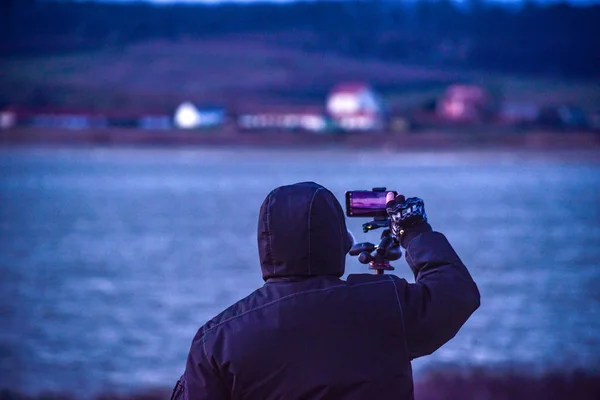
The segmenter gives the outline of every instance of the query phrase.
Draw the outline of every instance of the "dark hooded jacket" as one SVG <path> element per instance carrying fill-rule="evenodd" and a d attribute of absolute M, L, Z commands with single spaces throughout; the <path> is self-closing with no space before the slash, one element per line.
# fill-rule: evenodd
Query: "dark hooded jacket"
<path fill-rule="evenodd" d="M 334 194 L 316 183 L 300 183 L 278 188 L 269 194 L 261 207 L 258 228 L 258 242 L 261 265 L 265 285 L 230 307 L 200 328 L 192 342 L 185 372 L 173 391 L 173 398 L 189 400 L 214 399 L 379 399 L 413 399 L 411 360 L 431 353 L 453 337 L 479 305 L 479 292 L 469 273 L 444 236 L 436 232 L 422 233 L 411 241 L 406 252 L 406 259 L 415 274 L 416 283 L 412 284 L 393 275 L 355 274 L 342 281 L 346 255 L 351 245 L 346 229 L 344 214 Z"/>

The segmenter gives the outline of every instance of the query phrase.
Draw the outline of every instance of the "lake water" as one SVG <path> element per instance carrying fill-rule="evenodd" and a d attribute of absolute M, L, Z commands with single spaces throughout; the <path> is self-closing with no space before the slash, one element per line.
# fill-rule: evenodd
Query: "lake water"
<path fill-rule="evenodd" d="M 188 348 L 197 328 L 217 313 L 262 284 L 256 247 L 256 222 L 260 204 L 272 187 L 312 179 L 330 188 L 341 201 L 346 190 L 388 186 L 410 196 L 423 197 L 432 227 L 446 234 L 480 286 L 482 306 L 453 340 L 433 355 L 414 362 L 416 376 L 429 367 L 447 364 L 519 366 L 535 371 L 581 368 L 600 371 L 600 158 L 598 153 L 581 151 L 575 153 L 493 152 L 401 153 L 328 149 L 316 150 L 169 149 L 49 148 L 2 148 L 0 156 L 0 387 L 36 393 L 45 389 L 88 394 L 100 390 L 137 390 L 149 387 L 171 387 L 183 369 Z M 362 234 L 361 219 L 352 219 L 349 224 L 359 240 L 376 240 L 378 233 Z M 356 259 L 348 257 L 347 272 L 368 272 Z M 396 262 L 397 274 L 413 281 L 404 259 Z"/>

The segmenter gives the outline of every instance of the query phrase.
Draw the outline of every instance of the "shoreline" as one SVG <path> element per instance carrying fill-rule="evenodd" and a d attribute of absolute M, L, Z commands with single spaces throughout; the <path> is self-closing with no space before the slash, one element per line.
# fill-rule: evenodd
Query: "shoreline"
<path fill-rule="evenodd" d="M 15 128 L 7 130 L 0 130 L 0 146 L 22 146 L 41 145 L 127 147 L 136 146 L 165 147 L 194 147 L 201 146 L 257 148 L 286 148 L 305 149 L 329 147 L 334 148 L 402 151 L 403 150 L 537 150 L 600 150 L 600 134 L 592 132 L 552 132 L 542 131 L 520 132 L 457 132 L 427 131 L 403 133 L 360 133 L 338 134 L 314 134 L 302 132 L 232 132 L 224 130 L 205 131 L 159 130 L 154 131 L 131 129 L 101 129 L 67 130 L 36 128 Z"/>

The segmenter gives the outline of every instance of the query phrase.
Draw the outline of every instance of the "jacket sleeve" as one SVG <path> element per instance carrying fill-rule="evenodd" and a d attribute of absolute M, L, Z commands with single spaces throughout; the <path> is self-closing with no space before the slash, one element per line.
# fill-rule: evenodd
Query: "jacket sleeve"
<path fill-rule="evenodd" d="M 202 327 L 196 335 L 192 343 L 188 357 L 185 372 L 183 377 L 184 383 L 184 394 L 182 398 L 185 400 L 202 400 L 209 399 L 213 400 L 229 399 L 230 395 L 217 369 L 207 354 L 205 346 L 205 331 Z"/>
<path fill-rule="evenodd" d="M 411 284 L 402 279 L 403 284 L 397 286 L 401 297 L 407 344 L 411 359 L 430 354 L 454 337 L 461 327 L 480 304 L 480 293 L 470 274 L 449 243 L 444 235 L 438 232 L 427 232 L 419 235 L 410 242 L 406 251 L 406 259 L 414 274 L 416 282 Z"/>

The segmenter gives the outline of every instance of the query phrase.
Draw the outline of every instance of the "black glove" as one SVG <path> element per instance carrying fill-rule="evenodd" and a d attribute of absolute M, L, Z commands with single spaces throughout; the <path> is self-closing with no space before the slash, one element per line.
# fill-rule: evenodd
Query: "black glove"
<path fill-rule="evenodd" d="M 386 206 L 386 210 L 390 219 L 390 227 L 393 237 L 406 249 L 410 241 L 420 234 L 426 232 L 431 232 L 432 228 L 428 223 L 423 200 L 415 197 L 407 199 L 402 195 L 398 195 L 392 200 L 387 202 Z"/>

